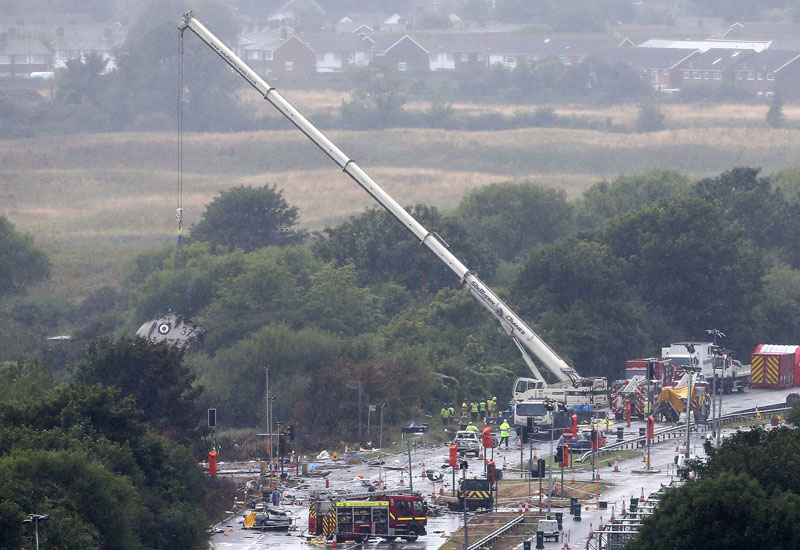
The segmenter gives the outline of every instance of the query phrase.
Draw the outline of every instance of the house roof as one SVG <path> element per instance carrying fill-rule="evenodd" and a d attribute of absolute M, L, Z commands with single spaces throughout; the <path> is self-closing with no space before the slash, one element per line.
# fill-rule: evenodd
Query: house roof
<path fill-rule="evenodd" d="M 777 72 L 790 63 L 800 58 L 800 52 L 796 51 L 786 51 L 769 50 L 757 53 L 743 60 L 736 68 L 742 70 L 768 72 Z"/>
<path fill-rule="evenodd" d="M 505 33 L 414 33 L 413 38 L 427 50 L 433 52 L 441 50 L 450 53 L 473 53 L 542 56 L 552 55 L 556 56 L 567 55 L 587 56 L 603 48 L 615 47 L 620 41 L 619 37 L 608 35 L 583 35 L 551 37 L 546 35 L 529 35 Z"/>
<path fill-rule="evenodd" d="M 680 68 L 709 71 L 726 71 L 740 64 L 746 59 L 754 55 L 754 52 L 745 50 L 711 49 L 707 51 L 692 57 L 684 64 Z"/>
<path fill-rule="evenodd" d="M 612 64 L 623 64 L 631 67 L 643 69 L 672 69 L 691 56 L 697 55 L 698 50 L 691 50 L 664 48 L 634 48 L 624 47 L 622 48 L 611 48 L 600 50 L 593 56 Z"/>
<path fill-rule="evenodd" d="M 32 38 L 8 38 L 6 43 L 0 43 L 0 54 L 5 55 L 52 55 L 51 50 L 38 39 Z"/>
<path fill-rule="evenodd" d="M 765 40 L 748 41 L 734 40 L 686 40 L 653 39 L 645 41 L 639 47 L 673 48 L 686 49 L 696 49 L 704 52 L 713 49 L 732 49 L 761 51 L 770 48 L 771 41 Z"/>
<path fill-rule="evenodd" d="M 343 34 L 337 33 L 318 33 L 316 34 L 308 34 L 298 35 L 301 40 L 306 43 L 317 53 L 331 52 L 340 53 L 346 52 L 369 51 L 374 48 L 370 39 L 365 39 L 357 35 L 347 33 Z"/>

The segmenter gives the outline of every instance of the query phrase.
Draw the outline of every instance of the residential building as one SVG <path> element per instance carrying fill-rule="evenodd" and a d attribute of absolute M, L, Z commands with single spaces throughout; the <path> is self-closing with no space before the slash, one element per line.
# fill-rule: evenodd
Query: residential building
<path fill-rule="evenodd" d="M 53 60 L 52 53 L 48 47 L 37 38 L 10 38 L 8 32 L 0 32 L 0 76 L 30 76 L 31 73 L 53 71 Z"/>

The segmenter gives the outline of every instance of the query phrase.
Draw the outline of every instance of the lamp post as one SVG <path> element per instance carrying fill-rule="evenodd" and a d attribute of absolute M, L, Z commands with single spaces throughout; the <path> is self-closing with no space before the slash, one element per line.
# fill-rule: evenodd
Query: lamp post
<path fill-rule="evenodd" d="M 693 344 L 686 344 L 685 346 L 690 356 L 690 364 L 687 368 L 688 380 L 688 386 L 686 410 L 686 443 L 685 456 L 687 460 L 690 458 L 690 436 L 691 414 L 692 388 L 692 383 L 694 374 L 696 371 L 696 367 L 695 363 L 696 359 L 695 354 L 695 348 Z"/>
<path fill-rule="evenodd" d="M 27 519 L 23 520 L 23 523 L 34 523 L 35 527 L 35 533 L 36 549 L 39 550 L 39 546 L 38 527 L 39 523 L 45 522 L 49 519 L 49 515 L 33 514 L 28 514 Z"/>
<path fill-rule="evenodd" d="M 717 361 L 712 362 L 713 370 L 712 395 L 712 433 L 714 437 L 714 448 L 718 450 L 721 440 L 721 436 L 719 432 L 721 426 L 720 419 L 722 412 L 722 396 L 724 392 L 724 376 L 725 370 L 728 366 L 728 354 L 724 354 L 723 351 L 717 344 L 717 339 L 723 339 L 727 336 L 718 329 L 709 329 L 705 331 L 713 337 L 713 347 L 714 353 L 719 355 L 722 359 L 722 376 L 720 380 L 720 384 L 719 406 L 716 406 L 717 376 Z"/>

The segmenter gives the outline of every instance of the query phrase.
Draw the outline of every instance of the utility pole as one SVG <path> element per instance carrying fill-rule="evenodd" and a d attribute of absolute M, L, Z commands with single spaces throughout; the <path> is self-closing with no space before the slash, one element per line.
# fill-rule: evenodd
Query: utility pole
<path fill-rule="evenodd" d="M 409 484 L 409 488 L 412 493 L 413 491 L 413 480 L 411 459 L 411 437 L 407 437 L 408 451 L 408 462 Z"/>
<path fill-rule="evenodd" d="M 469 546 L 468 525 L 468 520 L 467 501 L 464 481 L 466 478 L 466 468 L 462 468 L 462 486 L 463 500 L 464 522 L 464 539 L 463 550 L 467 550 Z"/>
<path fill-rule="evenodd" d="M 272 458 L 272 452 L 273 448 L 272 441 L 271 408 L 270 400 L 269 391 L 269 372 L 270 368 L 268 364 L 265 367 L 266 393 L 266 407 L 267 427 L 267 431 L 269 443 L 268 458 L 270 461 Z"/>

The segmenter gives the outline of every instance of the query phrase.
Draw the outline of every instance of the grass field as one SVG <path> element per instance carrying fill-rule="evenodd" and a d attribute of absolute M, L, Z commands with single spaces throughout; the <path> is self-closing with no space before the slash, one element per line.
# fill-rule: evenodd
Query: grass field
<path fill-rule="evenodd" d="M 674 169 L 694 177 L 711 176 L 737 165 L 758 166 L 766 173 L 795 164 L 800 156 L 800 130 L 774 130 L 753 125 L 759 106 L 725 106 L 689 111 L 687 107 L 668 106 L 675 111 L 667 117 L 696 119 L 705 114 L 708 121 L 744 120 L 742 127 L 714 127 L 674 129 L 650 134 L 632 134 L 562 129 L 526 129 L 496 132 L 478 132 L 408 129 L 355 132 L 346 131 L 328 132 L 329 136 L 401 204 L 430 203 L 445 209 L 454 208 L 466 193 L 492 182 L 526 180 L 563 189 L 573 198 L 598 180 L 660 168 Z M 56 267 L 55 286 L 72 279 L 78 293 L 115 273 L 136 250 L 175 239 L 177 136 L 171 133 L 126 133 L 56 136 L 0 141 L 0 211 L 22 230 L 33 234 L 37 243 L 54 256 Z M 184 141 L 184 204 L 187 227 L 198 221 L 206 203 L 221 191 L 235 185 L 277 184 L 289 202 L 299 207 L 301 225 L 312 230 L 337 223 L 373 204 L 373 200 L 296 130 L 226 134 L 186 134 Z M 612 117 L 621 123 L 635 115 L 636 107 L 613 107 L 603 111 L 593 110 L 591 116 Z M 302 102 L 322 109 L 331 107 L 318 96 L 303 98 Z M 566 105 L 559 111 L 584 116 L 589 109 Z M 786 109 L 787 116 L 800 116 L 798 108 Z"/>

